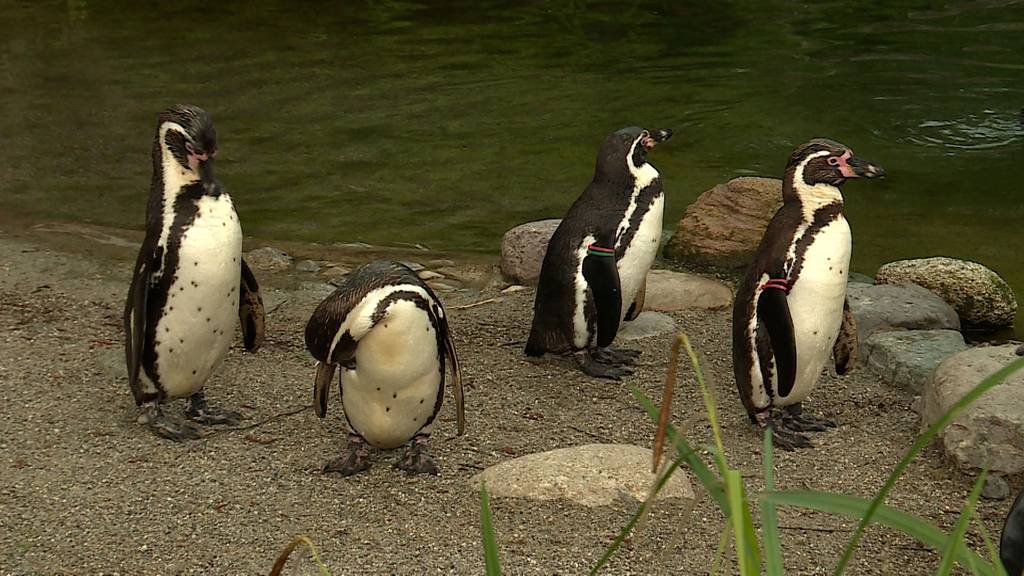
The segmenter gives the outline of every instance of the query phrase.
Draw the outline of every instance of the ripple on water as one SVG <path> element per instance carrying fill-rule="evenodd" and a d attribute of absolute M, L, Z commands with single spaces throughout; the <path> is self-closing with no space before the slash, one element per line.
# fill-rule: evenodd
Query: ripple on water
<path fill-rule="evenodd" d="M 907 130 L 907 141 L 919 145 L 964 150 L 987 150 L 1001 148 L 1015 143 L 1024 137 L 1024 112 L 1014 113 L 1003 111 L 985 110 L 979 113 L 971 114 L 952 120 L 926 120 Z"/>

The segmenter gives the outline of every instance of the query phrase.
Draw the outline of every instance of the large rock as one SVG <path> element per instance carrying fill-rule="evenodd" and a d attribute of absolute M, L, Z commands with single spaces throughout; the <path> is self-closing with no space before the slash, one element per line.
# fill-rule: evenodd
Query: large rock
<path fill-rule="evenodd" d="M 1017 371 L 1001 384 L 993 388 L 958 415 L 940 434 L 943 448 L 961 468 L 988 468 L 992 471 L 1013 474 L 1024 472 L 1024 375 L 1024 371 Z M 1020 358 L 1015 352 L 1016 345 L 973 348 L 955 355 L 941 363 L 924 387 L 920 409 L 923 428 L 928 427 L 977 384 L 997 370 Z"/>
<path fill-rule="evenodd" d="M 501 271 L 509 279 L 520 284 L 531 285 L 537 284 L 549 240 L 560 223 L 561 219 L 549 219 L 522 224 L 506 232 L 502 238 L 501 249 Z"/>
<path fill-rule="evenodd" d="M 995 272 L 978 263 L 943 257 L 897 261 L 883 265 L 876 274 L 876 284 L 889 284 L 916 283 L 938 294 L 955 309 L 964 323 L 973 326 L 1000 327 L 1013 325 L 1018 306 L 1014 293 L 1007 283 Z"/>
<path fill-rule="evenodd" d="M 691 309 L 724 309 L 730 307 L 732 302 L 732 290 L 721 282 L 695 275 L 665 270 L 651 270 L 647 276 L 646 292 L 644 309 L 664 312 Z"/>
<path fill-rule="evenodd" d="M 674 319 L 670 316 L 659 312 L 647 311 L 641 313 L 633 320 L 623 322 L 617 334 L 617 339 L 627 341 L 640 339 L 675 332 L 676 326 Z"/>
<path fill-rule="evenodd" d="M 286 270 L 291 267 L 293 259 L 290 255 L 278 249 L 271 247 L 263 247 L 249 252 L 245 255 L 245 259 L 249 266 L 255 269 L 262 270 L 277 271 Z"/>
<path fill-rule="evenodd" d="M 920 330 L 916 331 L 886 331 L 873 333 L 862 345 L 864 351 L 862 363 L 889 384 L 915 394 L 920 394 L 922 387 L 936 367 L 945 359 L 967 348 L 962 335 L 956 330 Z"/>
<path fill-rule="evenodd" d="M 622 495 L 641 501 L 646 498 L 656 478 L 651 472 L 652 453 L 650 449 L 630 445 L 608 444 L 592 444 L 532 454 L 492 466 L 472 478 L 471 484 L 478 487 L 481 482 L 485 482 L 489 494 L 494 497 L 514 497 L 535 500 L 550 500 L 562 498 L 590 507 L 607 506 Z M 694 492 L 683 470 L 677 470 L 659 493 L 658 499 L 695 499 Z"/>
<path fill-rule="evenodd" d="M 705 192 L 692 204 L 688 207 L 678 225 L 677 230 L 665 247 L 664 254 L 666 258 L 689 264 L 730 268 L 742 268 L 751 262 L 768 223 L 782 203 L 782 181 L 774 178 L 741 177 L 719 185 Z"/>
<path fill-rule="evenodd" d="M 912 284 L 900 285 L 871 285 L 852 282 L 848 284 L 847 296 L 858 325 L 858 333 L 862 357 L 867 352 L 865 344 L 871 334 L 879 330 L 892 329 L 923 330 L 960 330 L 960 321 L 956 313 L 946 302 L 930 291 L 920 286 Z"/>

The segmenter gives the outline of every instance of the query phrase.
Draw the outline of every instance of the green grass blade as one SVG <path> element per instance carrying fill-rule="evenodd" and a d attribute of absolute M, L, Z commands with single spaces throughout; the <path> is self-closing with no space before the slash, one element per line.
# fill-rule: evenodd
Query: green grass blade
<path fill-rule="evenodd" d="M 746 499 L 740 471 L 729 469 L 726 473 L 726 490 L 729 497 L 732 513 L 730 519 L 735 538 L 737 558 L 741 576 L 755 576 L 760 574 L 760 559 L 756 537 L 749 508 Z"/>
<path fill-rule="evenodd" d="M 488 576 L 501 576 L 500 562 L 494 528 L 489 503 L 489 498 L 485 484 L 481 482 L 480 492 L 481 508 L 480 514 L 481 520 L 481 527 L 484 551 L 485 563 L 485 574 Z"/>
<path fill-rule="evenodd" d="M 765 564 L 767 576 L 782 576 L 784 572 L 776 506 L 772 502 L 762 499 L 761 504 L 762 540 L 764 547 Z M 765 428 L 763 444 L 763 471 L 765 490 L 771 492 L 775 490 L 774 479 L 774 458 L 771 428 Z"/>
<path fill-rule="evenodd" d="M 958 545 L 963 543 L 965 535 L 973 515 L 976 503 L 979 498 L 987 476 L 987 471 L 982 471 L 963 507 L 961 514 L 952 532 L 949 536 L 947 545 L 944 551 L 937 576 L 947 576 L 951 573 L 956 561 L 955 551 Z"/>
<path fill-rule="evenodd" d="M 844 516 L 855 519 L 863 517 L 874 502 L 854 496 L 811 491 L 776 491 L 763 493 L 760 497 L 778 505 L 801 507 Z M 937 528 L 917 517 L 884 505 L 876 507 L 875 522 L 897 530 L 936 550 L 942 550 L 948 541 L 947 535 Z M 956 560 L 981 576 L 997 576 L 996 570 L 961 542 L 955 548 Z"/>
<path fill-rule="evenodd" d="M 696 453 L 682 436 L 677 434 L 674 426 L 668 424 L 666 436 L 675 447 L 679 455 L 683 456 L 690 469 L 720 507 L 724 515 L 729 516 L 729 505 L 721 481 Z M 659 411 L 643 391 L 633 385 L 629 385 L 629 390 L 646 411 L 653 421 L 657 423 Z"/>
<path fill-rule="evenodd" d="M 715 460 L 718 467 L 720 476 L 724 477 L 728 468 L 726 460 L 720 425 L 718 420 L 716 404 L 713 395 L 706 385 L 702 369 L 698 358 L 686 334 L 681 331 L 678 336 L 690 359 L 705 406 L 708 419 L 711 425 L 717 450 Z"/>
<path fill-rule="evenodd" d="M 973 519 L 974 519 L 976 527 L 982 538 L 989 556 L 990 563 L 998 570 L 998 576 L 1007 576 L 1002 564 L 998 551 L 993 539 L 986 526 L 984 521 L 976 514 Z"/>
<path fill-rule="evenodd" d="M 608 562 L 640 520 L 649 507 L 649 502 L 645 501 L 632 516 L 630 520 L 620 531 L 615 539 L 589 573 L 592 576 L 596 574 Z M 648 496 L 648 500 L 653 501 L 678 467 L 679 468 L 689 455 L 683 454 L 678 457 L 666 471 L 658 478 L 654 488 Z"/>
<path fill-rule="evenodd" d="M 937 434 L 965 408 L 989 390 L 1002 382 L 1011 374 L 1024 367 L 1024 358 L 1020 358 L 987 377 L 959 400 L 924 433 L 919 437 L 894 469 L 865 512 L 834 571 L 834 576 L 840 576 L 850 561 L 863 535 L 864 531 L 892 489 L 911 461 Z"/>

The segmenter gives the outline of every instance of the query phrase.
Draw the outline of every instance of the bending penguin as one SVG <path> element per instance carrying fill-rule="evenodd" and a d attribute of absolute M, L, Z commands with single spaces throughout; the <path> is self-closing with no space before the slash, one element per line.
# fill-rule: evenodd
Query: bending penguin
<path fill-rule="evenodd" d="M 207 112 L 194 106 L 178 105 L 160 113 L 152 151 L 153 175 L 147 211 L 146 234 L 136 262 L 124 312 L 125 350 L 130 388 L 140 409 L 139 422 L 148 426 L 158 436 L 178 441 L 200 437 L 201 429 L 192 422 L 212 425 L 237 423 L 240 414 L 211 407 L 206 402 L 202 387 L 225 358 L 233 338 L 235 321 L 241 321 L 245 349 L 255 352 L 264 336 L 264 311 L 257 281 L 242 258 L 242 232 L 231 198 L 212 175 L 217 147 L 216 133 Z M 179 421 L 164 414 L 161 407 L 166 400 L 184 397 L 189 399 L 185 414 L 190 421 Z"/>
<path fill-rule="evenodd" d="M 836 426 L 832 421 L 802 412 L 801 403 L 813 389 L 831 352 L 839 375 L 848 372 L 856 361 L 856 327 L 845 296 L 852 244 L 850 228 L 844 216 L 840 187 L 847 179 L 884 177 L 883 169 L 853 155 L 848 147 L 828 139 L 815 139 L 799 147 L 789 159 L 783 183 L 783 204 L 769 223 L 753 261 L 737 290 L 733 311 L 733 365 L 740 396 L 751 420 L 761 427 L 772 426 L 775 445 L 787 450 L 811 445 L 802 433 Z M 772 408 L 783 408 L 781 420 L 773 418 Z"/>
<path fill-rule="evenodd" d="M 536 294 L 532 327 L 525 351 L 528 356 L 540 356 L 546 353 L 564 354 L 573 352 L 582 371 L 591 376 L 616 380 L 633 372 L 629 367 L 640 352 L 610 348 L 621 321 L 638 313 L 645 278 L 657 253 L 662 231 L 664 196 L 659 172 L 647 161 L 647 152 L 673 135 L 670 129 L 652 130 L 631 127 L 622 129 L 606 137 L 599 151 L 593 180 L 568 211 L 549 242 L 543 262 Z"/>
<path fill-rule="evenodd" d="M 461 368 L 442 305 L 433 292 L 410 268 L 395 262 L 377 260 L 353 272 L 342 285 L 316 308 L 305 328 L 305 341 L 308 349 L 318 362 L 314 390 L 314 410 L 321 419 L 326 415 L 330 383 L 336 368 L 340 366 L 339 386 L 344 412 L 350 428 L 347 453 L 324 466 L 324 472 L 348 476 L 369 468 L 369 447 L 389 450 L 406 444 L 405 454 L 395 465 L 406 472 L 437 474 L 437 467 L 428 452 L 428 438 L 444 399 L 446 362 L 450 362 L 456 406 L 458 435 L 464 434 L 465 424 Z"/>

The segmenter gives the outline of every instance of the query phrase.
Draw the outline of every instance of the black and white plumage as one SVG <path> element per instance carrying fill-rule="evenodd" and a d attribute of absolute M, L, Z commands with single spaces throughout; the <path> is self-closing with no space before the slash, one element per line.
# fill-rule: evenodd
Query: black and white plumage
<path fill-rule="evenodd" d="M 208 424 L 229 424 L 237 421 L 239 414 L 213 409 L 206 404 L 201 388 L 223 361 L 233 338 L 235 321 L 241 321 L 245 347 L 252 352 L 261 345 L 264 329 L 264 314 L 258 284 L 241 257 L 242 233 L 232 200 L 213 176 L 213 159 L 217 152 L 216 133 L 207 112 L 193 106 L 177 105 L 160 114 L 152 150 L 153 174 L 147 212 L 146 235 L 138 255 L 124 311 L 125 345 L 129 382 L 136 404 L 141 407 L 139 420 L 162 437 L 178 440 L 198 437 L 200 432 L 194 424 L 176 421 L 163 414 L 159 404 L 169 399 L 189 397 L 187 415 L 191 420 Z"/>
<path fill-rule="evenodd" d="M 443 403 L 445 383 L 446 362 L 450 362 L 455 399 L 459 436 L 464 433 L 465 421 L 461 370 L 443 306 L 431 289 L 408 267 L 392 261 L 376 261 L 362 267 L 351 274 L 343 284 L 317 307 L 306 326 L 305 339 L 307 347 L 318 363 L 314 392 L 314 407 L 319 418 L 326 416 L 330 384 L 336 367 L 341 367 L 339 382 L 344 412 L 351 430 L 348 454 L 326 465 L 325 471 L 349 475 L 369 467 L 367 445 L 388 450 L 407 444 L 406 452 L 397 467 L 412 472 L 436 473 L 436 467 L 426 450 L 427 439 Z"/>
<path fill-rule="evenodd" d="M 854 156 L 847 146 L 825 139 L 815 139 L 799 147 L 789 159 L 783 184 L 783 204 L 767 227 L 754 260 L 738 288 L 733 308 L 733 352 L 734 372 L 741 399 L 751 419 L 761 426 L 772 425 L 777 445 L 790 449 L 811 444 L 800 432 L 823 430 L 834 423 L 801 412 L 801 403 L 813 389 L 830 355 L 835 356 L 837 373 L 848 372 L 856 358 L 856 331 L 846 298 L 846 290 L 852 244 L 851 230 L 843 214 L 843 198 L 839 188 L 848 178 L 884 176 L 883 169 Z M 782 422 L 772 422 L 770 410 L 774 407 L 787 407 Z"/>
<path fill-rule="evenodd" d="M 616 379 L 631 372 L 628 367 L 637 352 L 610 348 L 623 318 L 638 312 L 636 302 L 657 252 L 662 232 L 664 197 L 660 174 L 647 160 L 647 154 L 655 145 L 671 137 L 671 130 L 648 130 L 632 127 L 620 130 L 606 137 L 600 149 L 592 181 L 568 211 L 549 242 L 541 270 L 535 301 L 533 322 L 525 353 L 530 356 L 576 352 L 581 369 L 592 376 Z"/>
<path fill-rule="evenodd" d="M 1008 576 L 1024 576 L 1024 490 L 1015 499 L 1005 520 L 1000 542 L 1000 559 Z"/>

